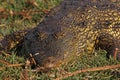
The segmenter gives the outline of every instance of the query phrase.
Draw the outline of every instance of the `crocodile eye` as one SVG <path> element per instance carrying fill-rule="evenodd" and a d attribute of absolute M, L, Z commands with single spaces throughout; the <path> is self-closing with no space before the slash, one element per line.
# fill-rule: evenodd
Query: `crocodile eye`
<path fill-rule="evenodd" d="M 35 36 L 39 38 L 41 40 L 43 40 L 47 38 L 48 36 L 49 35 L 45 32 L 38 32 L 38 34 L 37 32 Z"/>
<path fill-rule="evenodd" d="M 54 39 L 60 39 L 64 37 L 65 35 L 65 33 L 63 32 L 57 32 L 52 35 L 56 38 Z"/>

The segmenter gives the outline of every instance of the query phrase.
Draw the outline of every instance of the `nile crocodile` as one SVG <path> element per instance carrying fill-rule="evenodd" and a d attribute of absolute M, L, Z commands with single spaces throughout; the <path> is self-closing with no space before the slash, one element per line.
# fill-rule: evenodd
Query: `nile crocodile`
<path fill-rule="evenodd" d="M 119 60 L 120 56 L 120 0 L 64 0 L 60 5 L 52 9 L 49 13 L 39 25 L 25 34 L 22 40 L 18 40 L 20 41 L 17 45 L 17 51 L 21 53 L 25 53 L 32 54 L 36 62 L 41 66 L 47 67 L 49 68 L 59 66 L 75 58 L 76 56 L 81 55 L 85 53 L 90 53 L 95 49 L 100 48 L 105 49 L 108 53 L 112 55 L 116 52 L 118 53 L 116 55 Z M 1 44 L 3 45 L 4 43 L 2 40 Z"/>

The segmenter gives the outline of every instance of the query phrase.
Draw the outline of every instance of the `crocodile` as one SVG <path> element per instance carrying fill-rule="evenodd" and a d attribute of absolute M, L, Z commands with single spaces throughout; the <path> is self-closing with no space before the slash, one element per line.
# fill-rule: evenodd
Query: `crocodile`
<path fill-rule="evenodd" d="M 26 33 L 24 35 L 19 41 L 17 45 L 13 45 L 15 47 L 17 46 L 16 51 L 20 53 L 26 54 L 26 56 L 29 56 L 29 54 L 32 54 L 34 59 L 37 64 L 43 67 L 50 68 L 54 67 L 58 67 L 76 58 L 76 56 L 81 56 L 86 53 L 87 54 L 92 53 L 93 50 L 98 48 L 105 49 L 109 55 L 113 55 L 114 57 L 114 53 L 116 53 L 116 58 L 120 60 L 120 0 L 63 0 L 59 5 L 52 9 L 51 10 L 45 17 L 43 21 L 38 24 L 37 26 Z M 1 45 L 5 44 L 2 40 Z M 12 41 L 15 42 L 15 41 L 16 40 Z M 8 46 L 7 49 L 9 49 Z"/>

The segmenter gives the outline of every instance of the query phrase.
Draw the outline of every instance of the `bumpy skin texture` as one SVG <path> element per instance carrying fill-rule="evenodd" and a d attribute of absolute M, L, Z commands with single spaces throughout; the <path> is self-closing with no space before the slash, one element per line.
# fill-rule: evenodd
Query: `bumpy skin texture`
<path fill-rule="evenodd" d="M 52 9 L 49 14 L 45 18 L 38 26 L 27 33 L 24 38 L 23 41 L 22 45 L 19 46 L 18 50 L 25 53 L 31 53 L 35 59 L 37 63 L 41 66 L 48 67 L 48 68 L 55 67 L 60 66 L 58 65 L 64 64 L 75 58 L 77 55 L 81 55 L 85 53 L 91 53 L 94 48 L 99 48 L 99 47 L 106 50 L 109 54 L 113 55 L 115 52 L 117 47 L 117 58 L 120 58 L 120 1 L 118 0 L 69 0 L 64 0 L 60 5 Z"/>

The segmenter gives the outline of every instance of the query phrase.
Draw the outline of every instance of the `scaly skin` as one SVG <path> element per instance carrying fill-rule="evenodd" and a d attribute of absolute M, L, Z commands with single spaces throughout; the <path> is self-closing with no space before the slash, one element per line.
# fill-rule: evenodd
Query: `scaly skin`
<path fill-rule="evenodd" d="M 94 48 L 99 48 L 99 47 L 106 50 L 109 54 L 113 55 L 115 52 L 116 48 L 118 49 L 116 57 L 120 59 L 120 1 L 111 0 L 107 0 L 103 2 L 102 0 L 64 0 L 60 5 L 56 7 L 51 10 L 48 16 L 46 16 L 44 20 L 38 26 L 27 33 L 24 38 L 22 44 L 17 49 L 18 52 L 23 53 L 28 53 L 28 55 L 31 53 L 36 61 L 39 65 L 48 68 L 61 66 L 59 65 L 64 64 L 75 58 L 77 55 L 81 55 L 85 53 L 90 53 L 92 52 Z"/>

